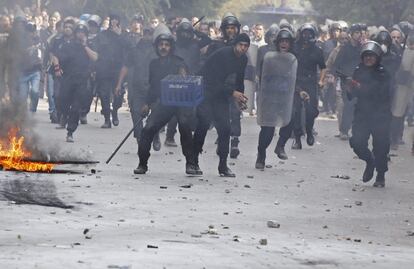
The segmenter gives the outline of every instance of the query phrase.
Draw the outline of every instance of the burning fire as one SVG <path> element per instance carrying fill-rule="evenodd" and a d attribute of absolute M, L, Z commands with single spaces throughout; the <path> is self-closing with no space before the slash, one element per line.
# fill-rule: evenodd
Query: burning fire
<path fill-rule="evenodd" d="M 17 137 L 17 130 L 13 128 L 9 133 L 7 142 L 0 140 L 0 166 L 2 166 L 4 170 L 11 170 L 33 172 L 51 172 L 54 166 L 54 164 L 45 163 L 41 162 L 37 162 L 27 161 L 32 155 L 30 151 L 25 150 L 24 145 L 24 136 Z"/>

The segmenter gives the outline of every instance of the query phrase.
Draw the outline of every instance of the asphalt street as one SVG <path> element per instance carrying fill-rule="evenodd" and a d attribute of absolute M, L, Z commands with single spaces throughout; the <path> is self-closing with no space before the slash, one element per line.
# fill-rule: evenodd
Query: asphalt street
<path fill-rule="evenodd" d="M 241 268 L 414 268 L 414 164 L 408 143 L 392 154 L 389 172 L 386 176 L 386 187 L 382 189 L 372 188 L 372 182 L 363 185 L 361 180 L 364 163 L 356 159 L 347 142 L 335 138 L 337 121 L 322 117 L 317 121 L 316 128 L 319 134 L 313 147 L 304 146 L 302 151 L 291 151 L 289 141 L 286 149 L 290 160 L 280 161 L 273 152 L 277 136 L 268 150 L 265 171 L 254 169 L 259 128 L 254 117 L 245 117 L 242 121 L 241 154 L 237 160 L 229 160 L 230 167 L 238 176 L 233 179 L 220 178 L 217 173 L 218 158 L 215 153 L 216 131 L 210 130 L 200 164 L 204 172 L 203 177 L 187 177 L 184 173 L 185 160 L 180 148 L 163 148 L 158 152 L 152 152 L 147 175 L 134 175 L 133 170 L 138 164 L 136 141 L 130 138 L 108 166 L 105 161 L 131 127 L 131 117 L 124 108 L 120 115 L 121 125 L 108 130 L 99 129 L 104 120 L 99 113 L 90 113 L 88 125 L 80 126 L 74 135 L 75 143 L 71 144 L 65 142 L 66 133 L 48 122 L 47 110 L 43 109 L 32 116 L 38 121 L 35 130 L 49 145 L 54 143 L 69 155 L 89 155 L 88 159 L 100 161 L 98 165 L 65 165 L 56 167 L 63 170 L 73 170 L 80 173 L 46 174 L 0 172 L 0 193 L 16 190 L 16 186 L 24 190 L 43 193 L 46 200 L 50 195 L 72 208 L 48 207 L 38 205 L 20 204 L 0 194 L 0 268 Z M 411 130 L 407 129 L 405 139 L 409 143 Z"/>

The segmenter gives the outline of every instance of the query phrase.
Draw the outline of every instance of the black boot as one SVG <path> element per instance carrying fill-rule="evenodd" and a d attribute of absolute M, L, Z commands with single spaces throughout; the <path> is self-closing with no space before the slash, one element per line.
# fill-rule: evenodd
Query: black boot
<path fill-rule="evenodd" d="M 166 137 L 166 139 L 164 143 L 165 146 L 170 147 L 176 147 L 178 146 L 175 141 L 174 137 L 170 138 L 172 137 Z"/>
<path fill-rule="evenodd" d="M 375 168 L 375 164 L 373 158 L 366 162 L 366 166 L 363 175 L 363 182 L 365 183 L 370 181 L 373 177 Z"/>
<path fill-rule="evenodd" d="M 186 174 L 188 175 L 201 176 L 203 174 L 201 170 L 198 165 L 192 164 L 194 163 L 187 162 L 186 165 Z"/>
<path fill-rule="evenodd" d="M 105 122 L 104 123 L 101 127 L 101 128 L 106 129 L 108 129 L 112 127 L 110 119 L 110 116 L 109 115 L 105 115 L 104 118 L 105 118 Z"/>
<path fill-rule="evenodd" d="M 114 126 L 118 126 L 119 125 L 119 121 L 118 114 L 117 110 L 112 110 L 111 115 L 112 113 L 112 122 Z"/>
<path fill-rule="evenodd" d="M 68 131 L 66 139 L 66 142 L 70 143 L 74 143 L 73 134 L 73 133 Z"/>
<path fill-rule="evenodd" d="M 147 165 L 143 164 L 140 163 L 136 169 L 134 169 L 134 174 L 147 174 L 145 173 L 149 170 L 148 169 Z"/>
<path fill-rule="evenodd" d="M 219 175 L 222 177 L 236 177 L 236 176 L 227 165 L 227 160 L 225 159 L 220 159 L 219 165 L 218 167 Z"/>
<path fill-rule="evenodd" d="M 274 152 L 276 153 L 279 159 L 283 160 L 287 160 L 288 158 L 288 157 L 283 146 L 277 145 Z"/>
<path fill-rule="evenodd" d="M 65 118 L 62 116 L 59 122 L 59 125 L 55 128 L 58 129 L 65 129 L 66 127 L 66 123 L 67 125 Z"/>
<path fill-rule="evenodd" d="M 312 132 L 308 134 L 307 133 L 307 137 L 306 139 L 307 143 L 309 146 L 313 146 L 315 142 L 315 139 L 313 134 Z"/>
<path fill-rule="evenodd" d="M 292 145 L 292 149 L 295 150 L 301 150 L 302 148 L 301 138 L 300 137 L 296 137 L 293 144 Z"/>
<path fill-rule="evenodd" d="M 262 154 L 260 154 L 258 153 L 256 162 L 255 167 L 256 169 L 260 170 L 264 170 L 265 168 L 265 159 L 266 157 Z"/>
<path fill-rule="evenodd" d="M 59 123 L 59 118 L 58 120 L 57 111 L 56 113 L 55 111 L 50 114 L 50 119 L 52 124 L 56 124 Z"/>
<path fill-rule="evenodd" d="M 373 185 L 374 187 L 383 188 L 385 187 L 385 173 L 382 172 L 378 172 L 377 175 L 375 183 Z"/>
<path fill-rule="evenodd" d="M 194 166 L 197 172 L 197 175 L 203 175 L 203 171 L 200 169 L 199 164 L 199 157 L 197 153 L 194 158 Z"/>
<path fill-rule="evenodd" d="M 84 125 L 88 123 L 87 119 L 87 115 L 81 115 L 80 118 L 80 124 Z"/>
<path fill-rule="evenodd" d="M 237 158 L 240 153 L 240 151 L 238 147 L 239 141 L 238 137 L 233 137 L 233 139 L 231 141 L 230 158 L 235 159 Z"/>

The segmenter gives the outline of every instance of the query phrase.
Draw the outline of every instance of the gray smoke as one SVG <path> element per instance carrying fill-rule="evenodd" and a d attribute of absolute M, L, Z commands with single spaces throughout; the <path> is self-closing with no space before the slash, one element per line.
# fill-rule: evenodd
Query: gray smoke
<path fill-rule="evenodd" d="M 18 98 L 14 98 L 16 94 L 18 85 L 19 69 L 25 61 L 22 58 L 24 48 L 23 44 L 24 40 L 23 36 L 25 33 L 17 27 L 12 31 L 9 38 L 7 47 L 1 47 L 3 53 L 0 53 L 0 65 L 7 70 L 6 75 L 2 74 L 0 79 L 8 84 L 0 84 L 0 140 L 7 143 L 10 130 L 17 130 L 16 136 L 25 136 L 24 147 L 32 153 L 32 158 L 36 160 L 49 161 L 87 161 L 92 156 L 87 152 L 75 152 L 65 151 L 56 143 L 51 143 L 41 138 L 35 131 L 35 119 L 28 113 L 27 102 L 18 102 Z"/>

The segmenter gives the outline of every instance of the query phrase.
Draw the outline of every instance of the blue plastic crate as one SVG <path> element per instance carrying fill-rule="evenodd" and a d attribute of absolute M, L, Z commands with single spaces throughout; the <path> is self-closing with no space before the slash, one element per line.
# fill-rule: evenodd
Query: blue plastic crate
<path fill-rule="evenodd" d="M 200 76 L 191 76 L 173 75 L 169 75 L 161 80 L 161 102 L 163 105 L 183 107 L 193 107 L 197 106 L 202 102 L 204 97 L 203 92 L 203 78 Z"/>

